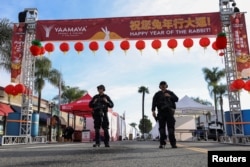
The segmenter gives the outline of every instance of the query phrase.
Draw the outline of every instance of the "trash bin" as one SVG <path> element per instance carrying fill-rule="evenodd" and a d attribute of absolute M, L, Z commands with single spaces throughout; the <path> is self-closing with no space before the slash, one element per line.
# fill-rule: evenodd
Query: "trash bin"
<path fill-rule="evenodd" d="M 90 136 L 90 130 L 83 130 L 82 133 L 82 137 L 81 142 L 90 142 L 91 141 Z"/>

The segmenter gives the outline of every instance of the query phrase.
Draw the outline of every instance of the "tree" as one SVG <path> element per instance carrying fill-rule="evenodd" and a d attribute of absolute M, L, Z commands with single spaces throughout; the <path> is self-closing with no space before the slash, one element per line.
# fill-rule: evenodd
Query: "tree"
<path fill-rule="evenodd" d="M 211 68 L 213 69 L 211 70 L 207 68 L 203 68 L 202 70 L 204 74 L 205 78 L 205 82 L 206 81 L 208 85 L 208 89 L 211 97 L 213 97 L 214 101 L 215 109 L 216 118 L 216 122 L 218 121 L 217 108 L 217 97 L 216 86 L 217 86 L 219 81 L 225 76 L 225 70 L 219 70 L 218 67 L 213 67 L 215 68 Z"/>
<path fill-rule="evenodd" d="M 227 92 L 227 85 L 223 84 L 221 84 L 217 86 L 216 85 L 215 90 L 218 95 L 217 100 L 219 100 L 220 107 L 222 120 L 223 128 L 223 130 L 225 130 L 224 125 L 224 118 L 223 103 L 223 96 L 225 96 Z"/>
<path fill-rule="evenodd" d="M 87 91 L 86 90 L 82 90 L 78 87 L 74 87 L 67 86 L 63 87 L 62 92 L 63 90 L 61 97 L 64 102 L 69 103 L 78 99 L 84 95 Z"/>
<path fill-rule="evenodd" d="M 0 19 L 0 69 L 6 70 L 5 71 L 10 73 L 11 71 L 11 57 L 12 33 L 12 28 L 11 24 L 8 19 Z"/>
<path fill-rule="evenodd" d="M 148 88 L 144 86 L 141 86 L 140 88 L 139 86 L 138 93 L 142 93 L 142 121 L 143 133 L 145 131 L 144 116 L 144 107 L 145 97 L 145 93 L 147 93 L 148 95 L 149 91 Z M 144 139 L 144 134 L 142 135 L 143 137 Z"/>
<path fill-rule="evenodd" d="M 48 58 L 44 57 L 40 57 L 35 60 L 35 73 L 34 88 L 36 93 L 38 93 L 38 114 L 40 111 L 40 107 L 42 92 L 42 90 L 45 86 L 46 81 L 47 81 L 54 86 L 58 88 L 60 84 L 62 76 L 60 72 L 57 70 L 52 68 L 52 64 L 50 60 Z"/>
<path fill-rule="evenodd" d="M 152 122 L 147 118 L 149 117 L 145 115 L 143 120 L 142 118 L 140 121 L 139 128 L 142 134 L 147 133 L 149 133 L 152 129 Z"/>

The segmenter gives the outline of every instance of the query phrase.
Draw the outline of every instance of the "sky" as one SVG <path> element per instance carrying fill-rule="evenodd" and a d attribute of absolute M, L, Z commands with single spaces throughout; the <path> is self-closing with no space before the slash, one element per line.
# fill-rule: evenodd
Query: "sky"
<path fill-rule="evenodd" d="M 197 97 L 214 103 L 209 94 L 202 70 L 205 67 L 211 69 L 214 67 L 225 68 L 224 60 L 212 49 L 211 45 L 205 50 L 199 46 L 198 39 L 194 39 L 194 45 L 189 51 L 182 46 L 182 39 L 178 39 L 178 47 L 173 51 L 167 47 L 167 40 L 162 40 L 163 45 L 157 53 L 151 46 L 151 41 L 147 41 L 146 47 L 141 53 L 135 48 L 133 40 L 131 43 L 131 47 L 126 54 L 119 47 L 119 43 L 115 41 L 115 49 L 109 53 L 103 48 L 103 43 L 100 43 L 100 48 L 95 54 L 87 48 L 88 42 L 84 42 L 85 46 L 85 50 L 79 54 L 72 48 L 67 54 L 62 53 L 58 47 L 59 43 L 55 43 L 57 49 L 49 55 L 45 54 L 52 62 L 53 67 L 61 71 L 66 85 L 73 87 L 76 86 L 87 91 L 92 97 L 97 93 L 96 86 L 103 84 L 106 88 L 106 93 L 110 96 L 114 103 L 113 110 L 121 115 L 125 112 L 127 124 L 134 122 L 138 124 L 142 116 L 142 94 L 138 94 L 138 88 L 143 85 L 149 89 L 149 93 L 145 97 L 145 113 L 154 124 L 154 120 L 151 113 L 152 96 L 158 89 L 159 82 L 165 80 L 169 86 L 169 90 L 173 91 L 180 99 L 186 95 L 190 97 Z M 26 8 L 38 8 L 38 20 L 53 20 L 74 19 L 97 18 L 123 17 L 138 16 L 165 15 L 219 12 L 219 0 L 211 0 L 207 1 L 199 0 L 136 0 L 59 0 L 38 0 L 34 1 L 28 0 L 22 0 L 21 4 L 14 0 L 0 0 L 0 18 L 6 18 L 13 22 L 18 22 L 18 13 Z M 58 91 L 50 84 L 46 84 L 41 96 L 46 100 L 50 100 L 57 95 Z M 250 109 L 249 95 L 246 91 L 242 91 L 240 96 L 242 109 Z M 250 11 L 250 6 L 248 0 L 236 0 L 237 5 L 242 12 Z M 0 70 L 0 86 L 4 87 L 10 83 L 10 75 Z M 224 98 L 224 109 L 226 112 L 229 108 L 228 99 Z M 246 24 L 250 23 L 250 16 L 246 12 Z M 211 37 L 211 41 L 216 40 Z M 220 83 L 226 83 L 225 80 Z M 248 33 L 250 32 L 248 27 Z"/>

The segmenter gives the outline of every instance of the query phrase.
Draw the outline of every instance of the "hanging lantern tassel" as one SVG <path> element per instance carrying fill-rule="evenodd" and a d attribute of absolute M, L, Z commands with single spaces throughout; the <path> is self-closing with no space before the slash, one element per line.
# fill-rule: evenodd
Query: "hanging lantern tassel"
<path fill-rule="evenodd" d="M 161 45 L 162 45 L 160 40 L 156 39 L 157 40 L 153 40 L 151 44 L 152 48 L 154 48 L 156 51 L 158 55 L 158 51 L 161 47 Z"/>
<path fill-rule="evenodd" d="M 183 42 L 184 48 L 185 46 L 188 50 L 188 52 L 193 45 L 193 40 L 190 38 L 186 38 Z"/>
<path fill-rule="evenodd" d="M 130 47 L 130 45 L 129 41 L 125 40 L 124 40 L 120 43 L 120 47 L 123 51 L 124 50 L 126 56 L 127 51 Z"/>
<path fill-rule="evenodd" d="M 95 41 L 93 41 L 89 43 L 89 48 L 94 54 L 95 56 L 95 52 L 99 49 L 99 46 L 97 42 Z"/>
<path fill-rule="evenodd" d="M 136 43 L 136 47 L 141 53 L 142 56 L 142 51 L 145 47 L 145 42 L 142 40 L 138 40 Z"/>
<path fill-rule="evenodd" d="M 64 42 L 60 44 L 60 49 L 65 55 L 69 50 L 70 48 L 68 43 Z"/>
<path fill-rule="evenodd" d="M 167 43 L 168 46 L 173 52 L 174 55 L 174 49 L 177 47 L 178 43 L 176 39 L 170 39 Z"/>
<path fill-rule="evenodd" d="M 104 47 L 108 52 L 109 56 L 110 54 L 110 52 L 113 51 L 114 47 L 114 45 L 112 41 L 107 41 L 104 46 Z"/>
<path fill-rule="evenodd" d="M 82 42 L 76 42 L 74 46 L 74 47 L 78 54 L 79 56 L 80 52 L 82 52 L 84 50 L 84 46 Z"/>

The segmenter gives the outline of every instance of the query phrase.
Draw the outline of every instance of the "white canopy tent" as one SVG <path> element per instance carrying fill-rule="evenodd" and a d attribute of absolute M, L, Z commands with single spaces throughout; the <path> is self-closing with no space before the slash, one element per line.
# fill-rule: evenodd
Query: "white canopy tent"
<path fill-rule="evenodd" d="M 183 98 L 176 103 L 176 110 L 175 114 L 180 115 L 205 115 L 209 113 L 213 114 L 214 112 L 214 107 L 212 106 L 203 105 L 203 104 L 197 102 L 190 98 L 186 95 Z"/>

